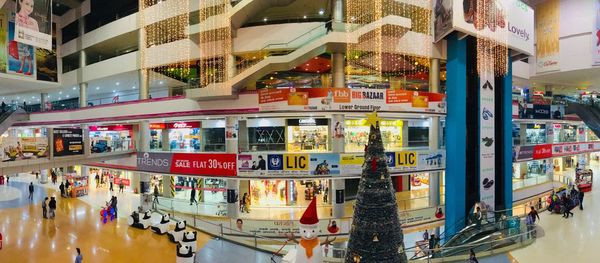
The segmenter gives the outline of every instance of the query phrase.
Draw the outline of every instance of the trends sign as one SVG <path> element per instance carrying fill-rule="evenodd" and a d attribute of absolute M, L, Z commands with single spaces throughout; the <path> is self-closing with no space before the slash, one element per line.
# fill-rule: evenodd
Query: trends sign
<path fill-rule="evenodd" d="M 223 176 L 237 176 L 237 165 L 236 154 L 205 154 L 171 153 L 140 152 L 137 156 L 137 170 L 158 173 L 170 173 L 177 174 Z"/>

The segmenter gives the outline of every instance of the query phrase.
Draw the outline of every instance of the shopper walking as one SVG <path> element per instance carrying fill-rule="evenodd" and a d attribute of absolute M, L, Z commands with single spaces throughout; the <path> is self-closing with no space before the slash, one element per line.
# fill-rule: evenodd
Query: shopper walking
<path fill-rule="evenodd" d="M 110 181 L 109 184 L 110 182 L 109 187 L 109 191 L 112 192 L 114 191 L 113 186 L 113 182 L 111 179 Z"/>
<path fill-rule="evenodd" d="M 98 174 L 95 175 L 96 188 L 100 188 L 99 187 L 100 178 Z"/>
<path fill-rule="evenodd" d="M 198 204 L 197 200 L 196 199 L 196 190 L 194 185 L 192 185 L 191 193 L 190 198 L 190 205 L 193 205 L 194 203 Z"/>
<path fill-rule="evenodd" d="M 30 182 L 29 189 L 29 200 L 33 200 L 34 187 L 32 182 Z"/>
<path fill-rule="evenodd" d="M 244 213 L 245 205 L 247 194 L 248 193 L 244 193 L 242 198 L 239 201 L 240 208 L 240 212 Z"/>
<path fill-rule="evenodd" d="M 48 197 L 45 197 L 45 198 L 42 203 L 43 218 L 45 219 L 49 218 L 47 216 L 47 205 Z"/>
<path fill-rule="evenodd" d="M 535 224 L 536 220 L 539 220 L 540 218 L 538 213 L 535 209 L 534 206 L 530 206 L 530 211 L 528 214 L 526 219 L 526 223 L 527 231 L 530 232 L 530 235 L 535 238 L 536 237 L 536 233 L 535 228 L 536 228 Z"/>
<path fill-rule="evenodd" d="M 478 263 L 478 261 L 476 257 L 475 253 L 471 248 L 470 252 L 469 261 L 467 262 L 472 263 Z"/>
<path fill-rule="evenodd" d="M 55 218 L 56 202 L 55 197 L 51 197 L 51 198 L 48 205 L 49 209 L 49 218 L 53 219 Z"/>
<path fill-rule="evenodd" d="M 583 210 L 583 205 L 584 195 L 585 195 L 583 191 L 580 190 L 578 193 L 579 205 L 580 210 Z"/>
<path fill-rule="evenodd" d="M 60 183 L 59 188 L 61 193 L 61 197 L 65 197 L 65 187 L 63 182 L 61 182 L 61 185 Z"/>
<path fill-rule="evenodd" d="M 119 187 L 119 193 L 123 193 L 124 187 L 124 185 L 123 180 L 120 180 Z"/>
<path fill-rule="evenodd" d="M 159 195 L 159 191 L 157 185 L 155 185 L 154 190 L 153 208 L 154 209 L 158 208 L 157 207 L 157 204 L 159 204 L 159 200 L 158 199 Z"/>
<path fill-rule="evenodd" d="M 426 231 L 423 233 L 423 240 L 425 241 L 429 240 L 429 235 L 428 230 L 424 230 Z"/>
<path fill-rule="evenodd" d="M 83 262 L 83 258 L 81 254 L 80 248 L 76 248 L 77 254 L 75 259 L 75 263 L 81 263 Z"/>

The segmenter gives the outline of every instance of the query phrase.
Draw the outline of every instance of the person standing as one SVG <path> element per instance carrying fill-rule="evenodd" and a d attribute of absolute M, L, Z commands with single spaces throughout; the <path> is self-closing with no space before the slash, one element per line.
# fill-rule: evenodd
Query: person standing
<path fill-rule="evenodd" d="M 34 187 L 32 182 L 30 182 L 29 189 L 29 199 L 32 200 L 33 200 Z"/>
<path fill-rule="evenodd" d="M 244 193 L 242 198 L 238 200 L 240 201 L 239 202 L 240 212 L 242 212 L 243 214 L 245 205 L 246 197 L 247 193 Z"/>
<path fill-rule="evenodd" d="M 55 197 L 51 197 L 51 198 L 48 205 L 49 209 L 49 218 L 53 219 L 55 218 L 56 202 Z"/>
<path fill-rule="evenodd" d="M 425 241 L 429 240 L 429 235 L 428 230 L 424 230 L 426 231 L 423 233 L 423 240 Z"/>
<path fill-rule="evenodd" d="M 580 190 L 578 193 L 579 205 L 580 210 L 583 210 L 583 204 L 584 196 L 584 192 Z"/>
<path fill-rule="evenodd" d="M 192 183 L 192 186 L 190 198 L 190 205 L 194 204 L 194 203 L 198 204 L 197 200 L 196 199 L 196 190 L 194 185 Z"/>
<path fill-rule="evenodd" d="M 96 188 L 99 188 L 100 178 L 98 174 L 95 175 Z"/>
<path fill-rule="evenodd" d="M 118 197 L 114 196 L 113 197 L 111 200 L 111 205 L 113 208 L 115 213 L 115 217 L 117 217 L 117 211 L 118 213 L 117 204 L 117 198 Z"/>
<path fill-rule="evenodd" d="M 469 263 L 478 263 L 478 261 L 476 257 L 475 253 L 471 248 L 469 258 Z"/>
<path fill-rule="evenodd" d="M 119 192 L 122 193 L 123 193 L 124 187 L 124 185 L 123 180 L 120 180 L 119 185 Z"/>
<path fill-rule="evenodd" d="M 155 209 L 158 207 L 155 205 L 159 204 L 158 195 L 159 197 L 159 191 L 157 185 L 155 185 L 154 190 L 154 191 L 153 208 Z"/>
<path fill-rule="evenodd" d="M 61 197 L 65 197 L 65 187 L 63 182 L 61 182 L 61 185 L 60 183 L 59 188 L 61 193 Z"/>
<path fill-rule="evenodd" d="M 77 254 L 77 255 L 75 259 L 75 263 L 82 263 L 83 258 L 81 254 L 80 248 L 76 248 Z"/>
<path fill-rule="evenodd" d="M 530 206 L 530 210 L 531 209 L 527 216 L 526 220 L 526 224 L 528 232 L 531 232 L 531 234 L 534 238 L 536 236 L 535 229 L 535 225 L 536 219 L 539 220 L 540 218 L 538 213 L 535 209 L 534 206 Z"/>
<path fill-rule="evenodd" d="M 5 102 L 3 100 L 1 104 L 2 113 L 5 113 L 7 109 L 6 108 L 7 106 Z"/>
<path fill-rule="evenodd" d="M 113 182 L 114 181 L 110 180 L 109 185 L 109 191 L 112 192 L 114 191 L 113 186 Z"/>
<path fill-rule="evenodd" d="M 47 203 L 48 197 L 45 197 L 45 198 L 42 203 L 43 217 L 45 219 L 49 218 L 47 216 Z"/>

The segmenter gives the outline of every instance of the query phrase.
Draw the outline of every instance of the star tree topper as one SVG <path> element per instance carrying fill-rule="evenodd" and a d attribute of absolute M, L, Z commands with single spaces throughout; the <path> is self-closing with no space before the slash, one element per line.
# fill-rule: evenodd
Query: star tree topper
<path fill-rule="evenodd" d="M 381 118 L 379 118 L 377 112 L 375 111 L 367 115 L 367 119 L 366 120 L 367 124 L 376 128 L 379 127 L 379 124 L 381 120 Z"/>

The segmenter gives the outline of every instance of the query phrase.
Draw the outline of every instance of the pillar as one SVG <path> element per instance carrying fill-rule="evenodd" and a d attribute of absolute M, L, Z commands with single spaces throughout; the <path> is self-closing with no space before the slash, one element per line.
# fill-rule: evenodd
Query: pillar
<path fill-rule="evenodd" d="M 240 197 L 241 199 L 241 195 L 239 195 L 239 181 L 236 179 L 226 179 L 227 197 L 227 216 L 230 218 L 237 218 L 239 215 L 238 207 L 237 202 Z"/>
<path fill-rule="evenodd" d="M 48 145 L 49 159 L 51 159 L 51 161 L 54 157 L 54 151 L 53 128 L 47 128 Z"/>
<path fill-rule="evenodd" d="M 235 55 L 234 56 L 232 52 L 231 54 L 227 55 L 227 74 L 228 79 L 232 79 L 233 78 L 237 75 L 237 71 Z M 233 47 L 233 45 L 230 46 Z M 233 51 L 232 49 L 231 52 Z"/>
<path fill-rule="evenodd" d="M 429 206 L 437 208 L 440 204 L 440 180 L 441 172 L 431 172 L 429 175 L 430 179 L 429 184 Z M 429 140 L 429 150 L 434 151 L 439 149 L 440 136 L 439 138 L 440 128 L 440 119 L 438 116 L 430 117 Z M 438 58 L 432 58 L 430 64 L 431 64 L 430 69 L 429 90 L 430 92 L 439 93 L 440 75 L 440 63 Z M 437 236 L 441 235 L 440 234 L 440 228 L 436 227 L 433 233 Z"/>
<path fill-rule="evenodd" d="M 131 190 L 135 193 L 140 193 L 140 178 L 141 176 L 139 172 L 132 172 L 131 181 Z M 151 193 L 153 192 L 151 191 L 150 191 Z M 126 173 L 125 171 L 124 173 Z"/>
<path fill-rule="evenodd" d="M 332 211 L 333 218 L 341 218 L 345 217 L 345 180 L 343 179 L 332 179 L 331 195 L 333 202 L 333 213 Z"/>
<path fill-rule="evenodd" d="M 91 140 L 90 135 L 89 128 L 87 124 L 81 124 L 81 126 L 83 137 L 83 143 L 84 147 L 83 148 L 84 154 L 86 157 L 91 155 Z"/>
<path fill-rule="evenodd" d="M 149 122 L 150 121 L 144 120 L 140 122 L 138 133 L 139 131 L 139 136 L 138 151 L 143 152 L 148 152 L 150 147 L 151 140 Z"/>
<path fill-rule="evenodd" d="M 83 82 L 79 84 L 79 107 L 82 108 L 87 107 L 87 92 L 88 84 L 85 82 Z"/>
<path fill-rule="evenodd" d="M 162 196 L 165 197 L 170 198 L 174 198 L 175 196 L 174 185 L 174 181 L 175 177 L 173 176 L 167 175 L 163 175 L 162 178 L 163 178 L 162 185 Z"/>
<path fill-rule="evenodd" d="M 330 185 L 331 185 L 328 195 L 329 199 L 332 203 L 332 216 L 335 218 L 341 218 L 345 216 L 345 179 L 331 179 Z M 344 134 L 345 120 L 345 115 L 341 114 L 333 114 L 331 117 L 331 123 L 332 127 L 331 131 L 334 136 L 330 136 L 332 148 L 332 152 L 341 154 L 345 152 L 345 140 L 343 134 Z"/>
<path fill-rule="evenodd" d="M 148 70 L 146 69 L 140 69 L 139 71 L 138 69 L 139 87 L 139 99 L 141 100 L 148 99 L 150 94 L 149 87 L 149 81 Z"/>
<path fill-rule="evenodd" d="M 170 144 L 169 131 L 170 130 L 165 127 L 165 129 L 162 129 L 161 132 L 161 138 L 162 150 L 165 151 L 170 151 Z"/>
<path fill-rule="evenodd" d="M 343 20 L 344 14 L 344 8 L 343 10 L 344 5 L 343 0 L 334 0 L 333 5 L 333 30 L 336 31 L 344 31 L 345 29 L 345 25 Z"/>
<path fill-rule="evenodd" d="M 48 94 L 46 93 L 41 93 L 40 96 L 40 111 L 44 112 L 45 110 L 46 112 L 46 105 Z"/>
<path fill-rule="evenodd" d="M 239 125 L 238 121 L 238 117 L 232 116 L 228 116 L 225 118 L 226 126 L 225 130 L 226 134 L 226 153 L 233 154 L 237 154 L 238 152 Z M 238 206 L 237 204 L 238 198 L 242 198 L 239 195 L 239 181 L 235 179 L 226 179 L 227 197 L 227 216 L 230 218 L 238 218 Z"/>
<path fill-rule="evenodd" d="M 345 74 L 344 61 L 345 63 L 344 54 L 342 53 L 333 53 L 332 56 L 332 69 L 333 87 L 336 88 L 341 88 L 345 87 Z"/>
<path fill-rule="evenodd" d="M 430 67 L 430 78 L 429 80 L 430 92 L 434 92 L 437 93 L 441 91 L 439 91 L 440 79 L 440 63 L 439 59 L 435 58 L 432 58 L 430 62 L 431 66 Z"/>

